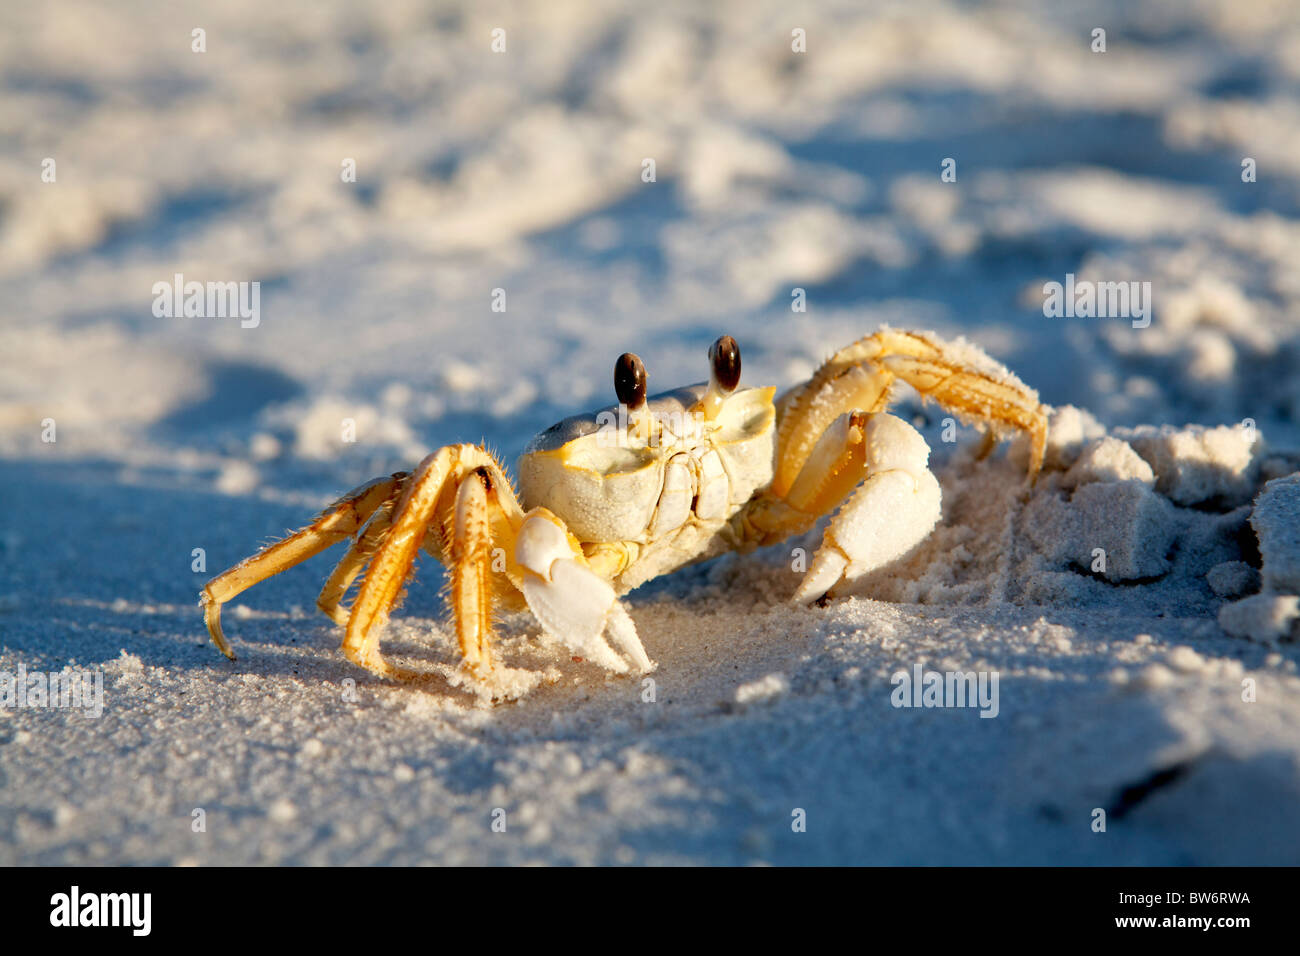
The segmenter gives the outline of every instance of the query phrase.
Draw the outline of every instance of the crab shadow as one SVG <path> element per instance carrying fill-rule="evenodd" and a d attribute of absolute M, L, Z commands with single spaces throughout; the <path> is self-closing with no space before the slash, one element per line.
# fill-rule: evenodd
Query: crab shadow
<path fill-rule="evenodd" d="M 74 657 L 80 665 L 107 663 L 127 652 L 149 665 L 221 673 L 231 667 L 209 643 L 198 604 L 198 593 L 206 581 L 284 530 L 311 520 L 310 508 L 215 494 L 208 489 L 176 487 L 177 473 L 136 472 L 125 482 L 121 467 L 107 462 L 82 460 L 62 462 L 0 462 L 0 486 L 15 516 L 0 545 L 0 592 L 8 595 L 0 619 L 39 618 L 39 627 L 5 627 L 0 634 L 0 647 L 18 652 L 31 665 L 59 667 Z M 307 563 L 301 573 L 278 575 L 250 595 L 251 620 L 226 619 L 231 630 L 283 645 L 312 645 L 320 640 L 320 625 L 305 613 L 290 613 L 296 607 L 314 610 L 315 591 L 329 571 L 328 554 Z M 329 662 L 306 660 L 272 662 L 266 671 L 290 673 L 304 668 L 316 678 L 331 673 Z M 34 595 L 56 595 L 48 606 L 33 608 Z"/>
<path fill-rule="evenodd" d="M 174 410 L 153 426 L 153 437 L 161 441 L 173 441 L 180 438 L 190 443 L 208 433 L 251 420 L 262 410 L 270 405 L 295 399 L 303 393 L 303 386 L 291 377 L 269 366 L 230 360 L 210 360 L 205 367 L 206 392 L 188 404 Z"/>

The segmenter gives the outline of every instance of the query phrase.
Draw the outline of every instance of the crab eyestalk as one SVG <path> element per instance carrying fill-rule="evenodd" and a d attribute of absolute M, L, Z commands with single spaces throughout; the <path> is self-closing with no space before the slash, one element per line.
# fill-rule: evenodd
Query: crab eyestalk
<path fill-rule="evenodd" d="M 725 399 L 738 387 L 741 371 L 741 360 L 739 347 L 734 338 L 727 334 L 718 338 L 710 348 L 709 355 L 711 371 L 709 384 L 705 395 L 701 401 L 701 408 L 706 420 L 713 420 L 719 412 Z"/>
<path fill-rule="evenodd" d="M 655 424 L 654 417 L 647 407 L 647 374 L 642 360 L 633 353 L 623 353 L 615 363 L 615 388 L 619 403 L 628 409 L 628 434 L 637 436 L 648 443 Z"/>

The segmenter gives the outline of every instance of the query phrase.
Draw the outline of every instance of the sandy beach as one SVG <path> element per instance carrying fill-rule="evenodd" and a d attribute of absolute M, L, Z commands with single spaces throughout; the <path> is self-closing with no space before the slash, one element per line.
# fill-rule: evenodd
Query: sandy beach
<path fill-rule="evenodd" d="M 53 3 L 0 10 L 0 833 L 0 864 L 724 864 L 1300 864 L 1300 12 L 1265 0 L 1048 5 L 1024 2 L 746 3 L 384 3 Z M 503 614 L 495 644 L 503 665 L 538 675 L 532 690 L 495 703 L 462 680 L 436 562 L 425 557 L 383 640 L 393 659 L 441 676 L 425 686 L 384 681 L 348 662 L 315 597 L 341 551 L 320 555 L 240 595 L 225 608 L 233 663 L 210 644 L 197 598 L 204 583 L 371 477 L 409 469 L 443 444 L 483 441 L 509 463 L 553 421 L 615 402 L 611 369 L 622 351 L 641 355 L 654 392 L 708 379 L 708 345 L 724 333 L 741 343 L 745 385 L 794 386 L 835 350 L 885 325 L 965 338 L 1011 370 L 1051 407 L 1046 466 L 1029 488 L 1023 439 L 980 459 L 979 431 L 904 388 L 893 411 L 926 437 L 944 516 L 919 548 L 821 606 L 795 606 L 796 550 L 816 551 L 823 529 L 750 554 L 727 555 L 648 582 L 624 600 L 655 669 L 652 682 L 610 674 L 545 637 L 530 613 Z M 16 677 L 74 672 L 100 680 L 95 706 L 49 706 Z M 983 701 L 927 707 L 919 688 L 930 674 L 983 674 Z M 226 314 L 185 314 L 188 282 L 236 290 Z"/>

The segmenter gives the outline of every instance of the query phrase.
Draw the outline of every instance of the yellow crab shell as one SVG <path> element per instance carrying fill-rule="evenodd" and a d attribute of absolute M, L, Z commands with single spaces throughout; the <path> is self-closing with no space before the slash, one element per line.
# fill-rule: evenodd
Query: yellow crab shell
<path fill-rule="evenodd" d="M 714 531 L 773 479 L 775 455 L 776 415 L 773 387 L 741 388 L 726 397 L 713 420 L 705 420 L 700 405 L 708 386 L 701 383 L 650 397 L 645 406 L 659 426 L 658 441 L 648 441 L 628 424 L 627 409 L 616 406 L 567 418 L 534 437 L 517 462 L 522 499 L 526 508 L 545 507 L 563 519 L 572 533 L 585 543 L 631 542 L 653 544 L 650 529 L 664 491 L 668 462 L 683 453 L 699 461 L 711 451 L 719 457 L 727 480 L 727 506 L 721 519 L 707 521 Z M 694 557 L 683 555 L 682 564 Z"/>

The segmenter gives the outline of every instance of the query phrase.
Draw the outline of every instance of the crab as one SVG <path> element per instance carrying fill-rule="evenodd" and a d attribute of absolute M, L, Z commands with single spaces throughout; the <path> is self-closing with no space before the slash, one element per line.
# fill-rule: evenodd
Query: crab
<path fill-rule="evenodd" d="M 1043 465 L 1048 413 L 1033 390 L 979 349 L 963 340 L 945 341 L 933 333 L 882 328 L 833 354 L 808 381 L 776 397 L 774 387 L 740 387 L 741 355 L 735 339 L 723 335 L 709 348 L 710 380 L 648 398 L 646 368 L 636 355 L 626 352 L 615 363 L 616 406 L 564 419 L 533 438 L 517 462 L 518 492 L 496 457 L 480 444 L 450 444 L 428 455 L 414 470 L 372 480 L 344 495 L 309 524 L 212 579 L 200 593 L 207 629 L 218 649 L 235 659 L 221 627 L 221 606 L 240 592 L 343 541 L 351 544 L 320 592 L 317 607 L 345 630 L 342 650 L 347 659 L 377 675 L 406 682 L 430 676 L 391 664 L 381 653 L 380 636 L 422 549 L 448 568 L 447 599 L 465 675 L 486 685 L 494 678 L 493 613 L 528 609 L 548 636 L 578 656 L 617 674 L 649 672 L 655 668 L 620 597 L 650 579 L 727 552 L 751 550 L 809 532 L 830 513 L 820 545 L 790 600 L 799 605 L 822 603 L 867 574 L 902 558 L 928 537 L 941 516 L 941 486 L 928 468 L 929 446 L 916 428 L 887 411 L 900 379 L 962 420 L 985 430 L 984 455 L 996 441 L 1021 433 L 1029 436 L 1028 483 Z M 350 607 L 343 599 L 363 570 L 365 576 Z"/>

